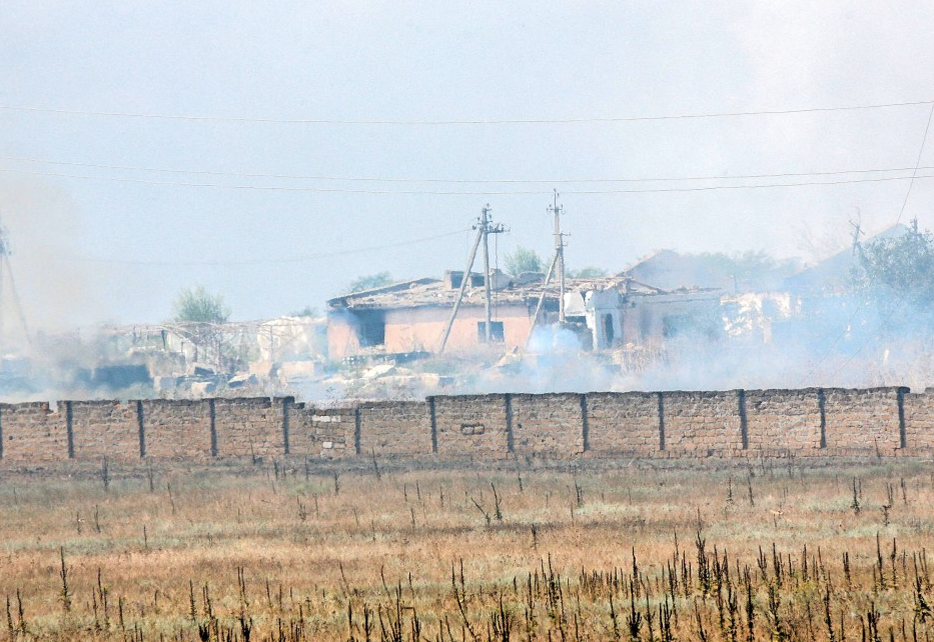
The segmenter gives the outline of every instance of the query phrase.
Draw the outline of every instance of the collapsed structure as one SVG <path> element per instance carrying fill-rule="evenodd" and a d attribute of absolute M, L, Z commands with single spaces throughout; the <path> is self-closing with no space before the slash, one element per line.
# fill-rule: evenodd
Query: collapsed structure
<path fill-rule="evenodd" d="M 387 371 L 344 369 L 335 366 L 376 361 L 399 363 L 447 350 L 463 354 L 478 353 L 487 364 L 532 364 L 551 349 L 599 351 L 598 361 L 628 374 L 644 370 L 649 364 L 663 363 L 711 342 L 727 347 L 728 343 L 792 345 L 800 337 L 802 322 L 823 322 L 834 327 L 827 333 L 844 336 L 859 306 L 846 298 L 860 264 L 858 243 L 807 269 L 745 271 L 723 255 L 690 255 L 662 249 L 614 275 L 582 278 L 563 275 L 563 237 L 557 223 L 560 207 L 549 208 L 556 216 L 556 253 L 547 271 L 510 275 L 489 266 L 485 237 L 504 230 L 490 222 L 487 207 L 477 225 L 478 235 L 473 252 L 484 249 L 483 272 L 447 270 L 441 278 L 422 277 L 340 296 L 327 301 L 327 317 L 293 316 L 262 321 L 215 324 L 155 324 L 105 328 L 87 345 L 86 358 L 78 359 L 73 344 L 66 350 L 56 349 L 81 337 L 41 338 L 38 353 L 69 355 L 33 369 L 28 358 L 5 354 L 0 359 L 0 392 L 22 394 L 54 389 L 84 396 L 119 390 L 130 396 L 147 393 L 170 396 L 286 392 L 316 387 L 319 391 L 350 390 L 347 394 L 367 396 L 367 389 L 357 384 L 371 373 L 382 379 Z M 447 371 L 421 371 L 414 365 L 403 375 L 416 377 L 420 395 L 438 391 L 438 386 L 418 378 L 425 373 L 450 378 Z M 910 230 L 898 224 L 869 240 L 901 235 Z M 536 342 L 534 330 L 547 327 Z"/>
<path fill-rule="evenodd" d="M 441 279 L 421 278 L 345 295 L 328 301 L 328 353 L 331 360 L 378 355 L 396 356 L 440 352 L 447 323 L 451 324 L 447 345 L 448 349 L 465 351 L 475 349 L 486 343 L 486 283 L 484 274 L 447 271 Z M 564 300 L 565 327 L 577 333 L 584 349 L 610 349 L 628 344 L 643 344 L 662 340 L 690 327 L 716 332 L 721 294 L 715 289 L 685 288 L 669 291 L 643 284 L 627 276 L 607 277 L 566 279 Z M 528 272 L 514 277 L 493 269 L 490 279 L 494 314 L 490 330 L 493 344 L 506 351 L 524 348 L 536 324 L 549 325 L 557 322 L 561 303 L 559 285 L 543 285 L 545 274 Z M 464 290 L 457 316 L 451 321 L 451 311 L 463 286 Z"/>

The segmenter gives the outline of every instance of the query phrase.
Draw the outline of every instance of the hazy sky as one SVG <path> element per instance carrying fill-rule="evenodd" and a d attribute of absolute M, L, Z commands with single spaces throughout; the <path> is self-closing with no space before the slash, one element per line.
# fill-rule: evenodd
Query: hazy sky
<path fill-rule="evenodd" d="M 12 237 L 13 265 L 31 324 L 39 326 L 158 321 L 167 318 L 178 290 L 197 282 L 225 296 L 237 319 L 271 317 L 322 304 L 357 276 L 386 270 L 399 278 L 441 274 L 445 268 L 462 269 L 472 236 L 468 229 L 485 202 L 512 231 L 499 239 L 499 258 L 518 244 L 549 252 L 551 189 L 562 191 L 570 267 L 599 266 L 617 271 L 655 248 L 732 252 L 758 248 L 789 256 L 846 235 L 847 219 L 858 215 L 871 230 L 896 222 L 909 184 L 903 180 L 776 188 L 624 193 L 620 191 L 905 177 L 909 172 L 815 175 L 846 170 L 914 168 L 932 105 L 791 114 L 605 122 L 598 119 L 870 105 L 934 100 L 934 4 L 927 2 L 577 2 L 571 3 L 205 2 L 74 2 L 3 0 L 0 13 L 0 215 Z M 934 227 L 930 204 L 934 180 L 916 180 L 902 218 Z M 722 181 L 593 182 L 597 180 L 788 174 L 805 175 Z M 413 121 L 568 120 L 574 123 L 398 124 Z M 179 119 L 108 116 L 99 112 L 209 118 Z M 934 166 L 933 131 L 920 165 Z M 337 124 L 332 121 L 397 121 L 393 124 Z"/>

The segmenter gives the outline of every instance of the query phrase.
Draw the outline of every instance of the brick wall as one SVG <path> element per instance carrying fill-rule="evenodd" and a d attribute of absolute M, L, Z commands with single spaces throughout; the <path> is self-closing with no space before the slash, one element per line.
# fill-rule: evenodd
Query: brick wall
<path fill-rule="evenodd" d="M 309 455 L 316 454 L 316 443 L 312 418 L 316 408 L 311 404 L 299 402 L 288 405 L 288 428 L 290 447 L 290 454 L 297 455 Z"/>
<path fill-rule="evenodd" d="M 322 408 L 285 398 L 246 398 L 238 399 L 60 402 L 55 413 L 44 403 L 0 404 L 0 459 L 15 462 L 102 458 L 131 459 L 146 457 L 206 460 L 215 457 L 279 457 L 287 454 L 328 458 L 378 455 L 464 457 L 494 460 L 518 456 L 558 457 L 639 455 L 690 456 L 799 453 L 804 455 L 876 453 L 891 455 L 907 446 L 908 452 L 934 451 L 934 393 L 908 394 L 908 389 L 891 387 L 862 390 L 840 389 L 769 390 L 702 392 L 476 395 L 432 397 L 425 401 L 348 403 L 342 407 Z"/>
<path fill-rule="evenodd" d="M 899 399 L 907 388 L 888 387 L 861 390 L 843 389 L 828 389 L 824 390 L 826 423 L 825 427 L 827 447 L 834 449 L 849 449 L 872 450 L 878 448 L 881 453 L 891 454 L 900 447 L 900 424 Z"/>
<path fill-rule="evenodd" d="M 907 444 L 910 449 L 934 449 L 934 391 L 926 390 L 922 393 L 904 395 L 904 405 L 906 425 L 906 436 Z"/>
<path fill-rule="evenodd" d="M 285 453 L 285 445 L 283 427 L 283 399 L 255 398 L 244 398 L 222 399 L 215 399 L 215 426 L 217 438 L 217 456 L 241 456 L 274 457 Z"/>
<path fill-rule="evenodd" d="M 432 398 L 434 406 L 436 429 L 437 449 L 439 455 L 461 457 L 474 456 L 487 459 L 502 459 L 510 456 L 510 436 L 507 426 L 507 413 L 506 394 L 484 395 L 440 396 Z"/>
<path fill-rule="evenodd" d="M 363 403 L 358 406 L 360 426 L 359 448 L 362 455 L 422 455 L 431 454 L 433 450 L 431 422 L 429 405 L 424 402 L 387 401 Z"/>
<path fill-rule="evenodd" d="M 34 402 L 19 404 L 0 404 L 0 455 L 3 459 L 23 462 L 34 461 L 50 461 L 67 459 L 69 455 L 66 417 L 63 404 L 58 408 L 63 412 L 51 412 L 49 402 Z"/>
<path fill-rule="evenodd" d="M 588 393 L 585 399 L 587 414 L 587 429 L 589 452 L 605 455 L 620 453 L 643 454 L 653 454 L 660 450 L 659 393 L 630 392 L 629 393 Z"/>
<path fill-rule="evenodd" d="M 800 390 L 751 390 L 745 392 L 745 407 L 749 450 L 760 451 L 797 450 L 812 450 L 821 448 L 822 415 L 821 410 L 821 391 L 817 389 L 804 389 Z"/>
<path fill-rule="evenodd" d="M 212 457 L 211 401 L 207 400 L 148 400 L 142 402 L 144 429 L 145 453 L 147 457 L 170 459 L 192 459 L 203 460 Z"/>
<path fill-rule="evenodd" d="M 688 452 L 692 454 L 712 454 L 741 450 L 743 446 L 740 410 L 740 391 L 695 392 L 674 391 L 662 393 L 665 449 L 676 452 Z"/>
<path fill-rule="evenodd" d="M 138 404 L 135 400 L 125 403 L 114 401 L 76 401 L 71 403 L 74 455 L 75 459 L 101 459 L 105 457 L 116 459 L 131 459 L 140 457 L 140 441 Z"/>
<path fill-rule="evenodd" d="M 521 454 L 540 454 L 552 457 L 575 457 L 584 452 L 584 434 L 582 416 L 584 410 L 582 394 L 514 394 L 509 396 L 511 415 L 512 441 L 514 452 Z"/>
<path fill-rule="evenodd" d="M 315 408 L 310 417 L 311 426 L 313 437 L 311 442 L 312 452 L 328 458 L 338 458 L 356 455 L 356 411 L 354 407 L 342 407 L 338 408 Z"/>

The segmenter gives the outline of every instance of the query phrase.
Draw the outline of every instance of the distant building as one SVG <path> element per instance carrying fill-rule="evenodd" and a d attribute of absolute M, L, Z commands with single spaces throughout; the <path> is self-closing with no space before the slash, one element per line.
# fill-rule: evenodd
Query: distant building
<path fill-rule="evenodd" d="M 618 274 L 665 290 L 675 290 L 680 288 L 721 289 L 724 293 L 739 294 L 749 292 L 775 291 L 783 288 L 783 278 L 797 268 L 795 261 L 787 260 L 776 261 L 764 253 L 750 253 L 730 256 L 719 253 L 683 254 L 666 248 L 644 257 Z M 761 257 L 761 263 L 756 262 Z"/>
<path fill-rule="evenodd" d="M 330 359 L 339 360 L 351 356 L 367 354 L 399 354 L 438 351 L 443 333 L 451 314 L 464 274 L 460 271 L 447 271 L 443 279 L 421 278 L 341 296 L 328 301 L 328 351 Z M 542 294 L 541 275 L 513 278 L 496 270 L 492 281 L 494 319 L 491 326 L 492 340 L 509 348 L 525 345 L 535 308 Z M 485 341 L 485 291 L 483 274 L 472 273 L 446 347 L 453 351 L 475 348 Z M 551 320 L 558 308 L 557 296 L 546 295 L 543 309 L 546 319 Z"/>
<path fill-rule="evenodd" d="M 642 283 L 650 283 L 654 286 L 666 290 L 671 290 L 681 287 L 715 288 L 730 292 L 734 291 L 735 283 L 733 276 L 711 268 L 709 264 L 695 255 L 685 255 L 670 249 L 664 249 L 655 252 L 635 263 L 619 273 L 619 276 L 625 276 Z"/>
<path fill-rule="evenodd" d="M 324 362 L 326 358 L 326 321 L 323 317 L 287 316 L 265 320 L 217 324 L 173 323 L 154 325 L 137 325 L 105 328 L 105 333 L 121 348 L 141 359 L 148 361 L 153 374 L 165 375 L 185 373 L 195 365 L 207 366 L 218 372 L 246 371 L 259 364 L 265 365 L 267 372 L 280 364 L 296 361 L 311 361 Z"/>
<path fill-rule="evenodd" d="M 464 276 L 463 272 L 447 271 L 442 279 L 422 278 L 346 295 L 328 301 L 328 353 L 332 361 L 361 356 L 433 353 L 438 351 Z M 579 334 L 583 348 L 607 349 L 650 341 L 659 342 L 697 327 L 699 321 L 713 333 L 718 326 L 719 291 L 698 289 L 667 291 L 636 283 L 632 279 L 618 276 L 567 280 L 565 296 L 567 327 Z M 536 307 L 544 295 L 539 325 L 550 325 L 557 322 L 560 295 L 556 284 L 542 288 L 543 274 L 533 273 L 512 277 L 496 270 L 491 284 L 494 311 L 491 329 L 493 340 L 504 350 L 525 347 L 530 334 Z M 445 349 L 457 352 L 480 348 L 485 342 L 485 290 L 483 274 L 470 274 L 464 297 Z"/>

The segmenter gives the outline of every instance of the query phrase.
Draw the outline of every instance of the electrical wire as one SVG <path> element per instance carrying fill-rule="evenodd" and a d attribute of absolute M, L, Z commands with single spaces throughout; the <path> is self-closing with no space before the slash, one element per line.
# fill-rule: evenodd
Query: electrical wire
<path fill-rule="evenodd" d="M 208 170 L 193 170 L 67 161 L 10 156 L 0 156 L 0 160 L 6 161 L 74 167 L 142 172 L 218 176 L 223 177 L 352 182 L 405 183 L 480 184 L 572 184 L 607 183 L 674 182 L 717 180 L 747 180 L 767 178 L 786 178 L 875 173 L 884 173 L 932 170 L 934 166 L 920 166 L 854 169 L 808 172 L 794 172 L 724 175 L 712 175 L 673 177 L 625 178 L 541 179 L 465 179 L 419 178 L 285 174 L 250 172 L 228 172 Z"/>
<path fill-rule="evenodd" d="M 934 104 L 932 104 L 917 157 L 914 169 L 912 173 L 912 179 L 909 185 L 895 224 L 899 223 L 903 214 L 909 198 L 913 185 L 915 176 L 919 168 L 931 123 L 932 117 L 934 117 Z"/>
<path fill-rule="evenodd" d="M 894 225 L 898 225 L 904 213 L 918 171 L 928 136 L 931 123 L 934 118 L 934 104 L 932 104 L 926 124 L 916 161 L 905 196 L 902 203 Z M 820 358 L 821 362 L 827 356 L 845 335 L 849 327 L 863 306 L 864 300 L 860 299 L 847 324 L 838 336 Z M 866 338 L 860 345 L 830 377 L 834 378 L 838 376 L 866 347 L 870 339 Z M 879 337 L 894 315 L 897 308 L 893 306 L 892 310 L 882 321 L 875 336 Z"/>
<path fill-rule="evenodd" d="M 600 123 L 613 123 L 717 118 L 724 117 L 769 116 L 829 112 L 854 111 L 905 107 L 934 104 L 933 100 L 923 100 L 859 105 L 717 112 L 647 116 L 627 116 L 505 119 L 440 119 L 436 120 L 414 119 L 338 119 L 316 118 L 284 118 L 178 114 L 69 109 L 9 104 L 0 105 L 0 110 L 16 112 L 79 116 L 85 116 L 177 121 L 313 125 L 444 126 L 469 125 L 518 125 Z"/>
<path fill-rule="evenodd" d="M 12 173 L 26 175 L 136 184 L 221 189 L 269 191 L 384 195 L 442 195 L 465 196 L 511 196 L 552 194 L 550 190 L 543 189 L 533 190 L 411 190 L 363 189 L 299 186 L 233 184 L 179 181 L 167 181 L 121 177 L 72 174 L 61 172 L 44 172 L 0 167 L 0 173 Z M 812 186 L 872 183 L 933 178 L 934 174 L 924 175 L 844 179 L 829 181 L 808 181 L 771 183 L 747 185 L 726 185 L 668 188 L 611 189 L 564 189 L 563 194 L 582 195 L 699 192 L 723 190 L 766 189 Z"/>
<path fill-rule="evenodd" d="M 211 266 L 218 267 L 293 264 L 357 254 L 409 246 L 454 236 L 469 232 L 471 228 L 465 228 L 445 233 L 394 243 L 364 247 L 340 251 L 310 254 L 288 258 L 274 259 L 251 259 L 220 261 L 149 261 L 112 259 L 106 258 L 102 259 L 78 256 L 55 256 L 48 259 L 69 262 L 93 263 L 100 264 L 157 266 Z"/>

